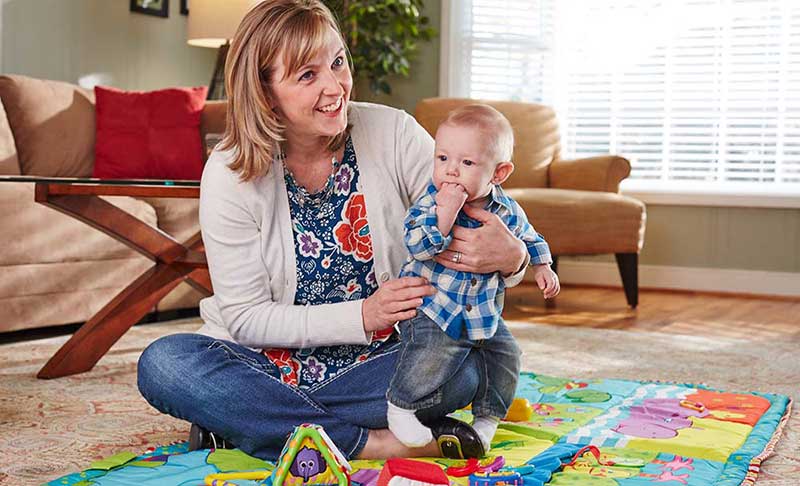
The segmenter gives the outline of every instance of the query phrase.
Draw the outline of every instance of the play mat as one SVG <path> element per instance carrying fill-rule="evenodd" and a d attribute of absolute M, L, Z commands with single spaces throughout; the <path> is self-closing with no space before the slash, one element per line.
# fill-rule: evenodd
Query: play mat
<path fill-rule="evenodd" d="M 507 466 L 519 467 L 525 486 L 553 485 L 626 486 L 730 486 L 754 483 L 762 461 L 770 454 L 788 417 L 791 401 L 787 396 L 773 394 L 720 392 L 701 385 L 693 385 L 606 379 L 580 381 L 523 373 L 516 394 L 528 400 L 532 409 L 529 420 L 503 423 L 494 438 L 490 455 L 481 462 L 485 464 L 502 455 Z M 51 481 L 48 486 L 92 486 L 203 485 L 207 475 L 243 471 L 275 471 L 275 465 L 248 456 L 237 450 L 207 450 L 187 452 L 187 445 L 183 443 L 159 448 L 140 456 L 130 453 L 122 453 L 93 464 L 90 469 Z M 377 461 L 350 461 L 352 485 L 359 486 L 375 485 L 375 475 L 384 465 Z M 236 485 L 272 484 L 275 473 L 263 480 L 235 480 Z M 465 461 L 432 459 L 425 460 L 445 467 L 464 465 Z M 450 477 L 451 484 L 467 486 L 467 477 Z M 303 478 L 293 470 L 292 484 L 302 485 Z M 469 410 L 454 414 L 464 420 L 471 420 Z M 589 445 L 597 446 L 586 453 L 577 453 Z"/>

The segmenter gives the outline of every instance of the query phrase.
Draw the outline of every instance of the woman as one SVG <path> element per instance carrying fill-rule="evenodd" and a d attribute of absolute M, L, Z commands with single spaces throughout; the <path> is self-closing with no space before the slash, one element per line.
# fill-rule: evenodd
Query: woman
<path fill-rule="evenodd" d="M 241 22 L 229 51 L 226 68 L 228 100 L 227 129 L 223 142 L 209 157 L 201 182 L 200 221 L 214 293 L 199 304 L 205 325 L 198 334 L 167 335 L 150 345 L 139 360 L 139 387 L 143 396 L 160 411 L 196 423 L 195 434 L 205 429 L 257 457 L 275 461 L 291 428 L 305 422 L 320 424 L 348 458 L 385 458 L 393 456 L 433 456 L 443 454 L 436 441 L 419 448 L 405 448 L 386 428 L 386 392 L 400 348 L 392 327 L 397 321 L 413 317 L 423 298 L 435 291 L 421 278 L 395 278 L 407 254 L 401 244 L 405 209 L 424 191 L 432 169 L 433 140 L 410 116 L 393 108 L 350 102 L 352 78 L 342 37 L 331 13 L 317 0 L 267 0 L 254 7 Z M 525 246 L 487 212 L 482 228 L 459 232 L 441 263 L 455 269 L 483 272 L 501 271 L 521 278 L 528 259 Z M 479 359 L 473 355 L 444 388 L 445 400 L 436 408 L 420 411 L 419 417 L 430 424 L 436 435 L 454 435 L 467 456 L 478 439 L 468 425 L 441 417 L 471 402 L 477 391 Z"/>

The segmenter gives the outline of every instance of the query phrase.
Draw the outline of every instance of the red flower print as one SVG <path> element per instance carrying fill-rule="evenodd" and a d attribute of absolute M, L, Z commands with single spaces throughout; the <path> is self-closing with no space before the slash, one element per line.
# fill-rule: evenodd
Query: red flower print
<path fill-rule="evenodd" d="M 287 349 L 273 348 L 263 350 L 262 352 L 271 362 L 277 366 L 280 371 L 282 382 L 291 385 L 297 386 L 298 382 L 298 374 L 300 365 L 296 360 L 292 359 L 291 353 Z"/>
<path fill-rule="evenodd" d="M 334 229 L 335 237 L 344 255 L 353 255 L 358 261 L 367 262 L 372 258 L 373 254 L 371 235 L 369 229 L 363 193 L 352 193 L 342 212 L 342 221 L 337 224 Z"/>
<path fill-rule="evenodd" d="M 394 327 L 390 327 L 379 331 L 374 331 L 372 337 L 372 342 L 381 341 L 385 341 L 388 337 L 394 333 Z"/>

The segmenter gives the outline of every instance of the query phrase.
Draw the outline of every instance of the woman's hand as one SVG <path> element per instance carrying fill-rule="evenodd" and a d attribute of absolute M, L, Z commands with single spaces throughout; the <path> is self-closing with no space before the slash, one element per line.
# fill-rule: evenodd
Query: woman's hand
<path fill-rule="evenodd" d="M 499 271 L 504 275 L 510 275 L 518 271 L 527 258 L 527 249 L 524 243 L 513 234 L 496 214 L 464 204 L 463 210 L 468 216 L 483 224 L 478 228 L 466 228 L 459 226 L 454 226 L 452 230 L 453 239 L 447 250 L 436 256 L 435 260 L 446 267 L 458 271 L 464 271 L 476 273 L 491 273 Z M 460 252 L 460 260 L 455 253 Z"/>
<path fill-rule="evenodd" d="M 417 312 L 417 308 L 422 304 L 424 297 L 435 294 L 436 290 L 426 279 L 419 277 L 403 277 L 388 281 L 369 297 L 364 302 L 362 306 L 362 320 L 365 331 L 370 332 L 377 331 L 391 327 L 397 322 L 415 317 Z"/>

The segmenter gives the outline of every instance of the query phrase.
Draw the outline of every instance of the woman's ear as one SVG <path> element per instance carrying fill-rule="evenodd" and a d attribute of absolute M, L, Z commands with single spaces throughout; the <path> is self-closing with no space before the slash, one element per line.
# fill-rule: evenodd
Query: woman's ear
<path fill-rule="evenodd" d="M 495 168 L 494 173 L 492 180 L 492 184 L 498 185 L 503 184 L 514 171 L 514 164 L 509 161 L 507 162 L 499 162 Z"/>

